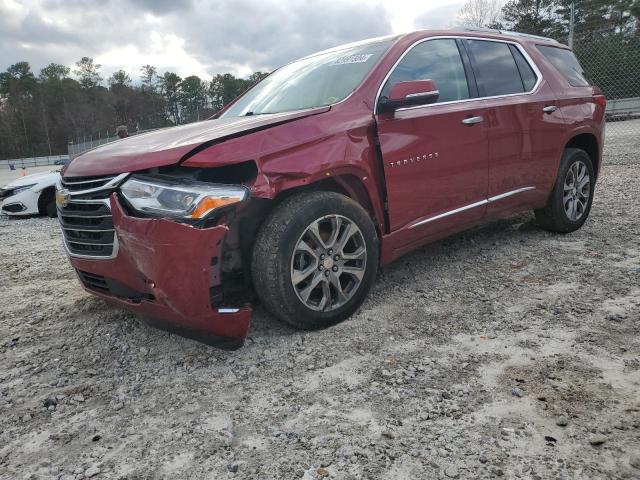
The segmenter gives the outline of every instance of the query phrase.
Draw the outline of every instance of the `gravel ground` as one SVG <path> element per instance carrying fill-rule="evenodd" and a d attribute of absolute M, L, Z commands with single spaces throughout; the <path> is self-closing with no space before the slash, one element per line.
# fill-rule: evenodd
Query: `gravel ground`
<path fill-rule="evenodd" d="M 365 305 L 351 320 L 325 331 L 304 333 L 287 328 L 258 308 L 245 348 L 226 353 L 149 327 L 134 316 L 82 292 L 64 256 L 55 219 L 0 220 L 0 478 L 82 479 L 86 478 L 277 479 L 578 478 L 640 478 L 640 224 L 640 166 L 638 134 L 610 124 L 606 157 L 590 219 L 580 231 L 564 236 L 541 231 L 528 213 L 420 249 L 383 269 Z"/>

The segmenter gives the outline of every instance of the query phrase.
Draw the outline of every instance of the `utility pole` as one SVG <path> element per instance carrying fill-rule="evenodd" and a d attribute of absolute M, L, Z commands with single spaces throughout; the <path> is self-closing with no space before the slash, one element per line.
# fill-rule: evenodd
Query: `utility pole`
<path fill-rule="evenodd" d="M 575 4 L 572 2 L 570 6 L 570 18 L 569 31 L 568 46 L 573 50 L 574 36 L 575 14 Z"/>

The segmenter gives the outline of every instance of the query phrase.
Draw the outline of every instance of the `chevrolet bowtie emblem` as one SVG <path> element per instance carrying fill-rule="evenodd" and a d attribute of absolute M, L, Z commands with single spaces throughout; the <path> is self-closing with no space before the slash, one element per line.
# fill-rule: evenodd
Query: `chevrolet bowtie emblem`
<path fill-rule="evenodd" d="M 65 189 L 61 189 L 56 191 L 56 204 L 57 206 L 62 208 L 66 207 L 69 204 L 70 200 L 70 195 L 69 191 Z"/>

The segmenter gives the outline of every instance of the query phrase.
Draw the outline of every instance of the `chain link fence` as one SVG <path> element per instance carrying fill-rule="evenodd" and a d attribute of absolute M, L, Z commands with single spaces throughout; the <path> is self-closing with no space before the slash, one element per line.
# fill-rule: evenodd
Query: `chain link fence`
<path fill-rule="evenodd" d="M 91 136 L 89 137 L 82 137 L 76 138 L 73 142 L 69 143 L 68 148 L 68 155 L 70 160 L 89 150 L 97 147 L 101 145 L 115 141 L 120 138 L 116 136 L 110 137 L 106 136 L 101 138 L 94 138 Z"/>
<path fill-rule="evenodd" d="M 24 158 L 6 159 L 0 160 L 0 170 L 6 170 L 25 169 L 34 167 L 51 166 L 49 165 L 61 166 L 68 162 L 68 155 L 55 155 L 53 156 L 31 157 Z"/>
<path fill-rule="evenodd" d="M 607 121 L 607 131 L 640 135 L 640 30 L 611 33 L 604 34 L 597 30 L 593 30 L 579 35 L 574 38 L 573 47 L 575 53 L 591 81 L 603 91 L 607 99 L 606 115 Z"/>

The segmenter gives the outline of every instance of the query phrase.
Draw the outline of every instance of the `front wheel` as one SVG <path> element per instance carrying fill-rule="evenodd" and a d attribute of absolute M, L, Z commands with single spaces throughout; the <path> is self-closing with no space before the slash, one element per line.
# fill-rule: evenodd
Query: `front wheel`
<path fill-rule="evenodd" d="M 40 214 L 44 214 L 51 218 L 57 218 L 57 210 L 55 196 L 55 190 L 49 189 L 42 192 L 38 202 L 39 204 L 39 210 Z"/>
<path fill-rule="evenodd" d="M 579 229 L 585 222 L 589 214 L 593 199 L 595 183 L 595 174 L 592 160 L 586 152 L 580 149 L 569 148 L 564 151 L 555 185 L 545 209 L 535 210 L 536 220 L 545 229 L 556 232 L 567 233 Z"/>
<path fill-rule="evenodd" d="M 270 312 L 287 323 L 305 329 L 323 328 L 337 323 L 349 317 L 363 302 L 375 278 L 378 264 L 379 244 L 375 228 L 368 213 L 357 203 L 345 196 L 332 192 L 299 193 L 287 199 L 274 210 L 265 221 L 258 234 L 253 251 L 252 272 L 254 287 L 258 296 Z"/>

